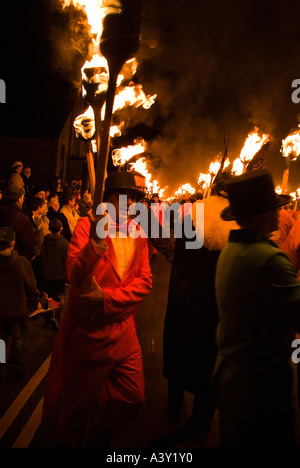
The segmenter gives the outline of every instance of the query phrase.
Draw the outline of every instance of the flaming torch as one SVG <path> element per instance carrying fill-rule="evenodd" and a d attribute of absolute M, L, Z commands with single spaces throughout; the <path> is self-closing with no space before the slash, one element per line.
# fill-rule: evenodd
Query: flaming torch
<path fill-rule="evenodd" d="M 282 193 L 286 193 L 290 170 L 290 166 L 292 161 L 296 160 L 300 153 L 300 129 L 288 135 L 286 139 L 282 141 L 282 145 L 281 150 L 282 154 L 286 159 L 286 164 L 287 166 L 285 170 L 284 169 L 282 184 L 281 189 L 282 187 Z M 297 126 L 300 127 L 300 124 Z"/>
<path fill-rule="evenodd" d="M 113 150 L 112 155 L 113 164 L 118 167 L 124 166 L 126 163 L 131 162 L 132 159 L 137 156 L 137 158 L 141 157 L 142 154 L 144 154 L 147 148 L 147 143 L 142 139 L 138 140 L 140 141 L 136 140 L 134 142 L 135 144 L 131 146 L 120 148 Z"/>
<path fill-rule="evenodd" d="M 269 140 L 269 136 L 264 133 L 261 137 L 259 134 L 259 128 L 255 127 L 253 132 L 249 133 L 244 145 L 241 151 L 239 158 L 243 164 L 243 172 L 246 172 L 248 165 L 253 158 L 262 148 Z"/>
<path fill-rule="evenodd" d="M 117 14 L 109 14 L 104 18 L 103 25 L 103 31 L 100 42 L 100 50 L 102 54 L 107 60 L 109 72 L 109 80 L 106 98 L 106 104 L 105 117 L 103 122 L 98 162 L 97 167 L 95 193 L 93 207 L 94 213 L 98 205 L 103 201 L 104 183 L 106 172 L 108 156 L 108 144 L 115 96 L 118 76 L 125 62 L 134 56 L 138 49 L 139 45 L 140 28 L 142 9 L 142 5 L 141 0 L 122 0 L 121 5 L 123 9 L 121 13 Z"/>
<path fill-rule="evenodd" d="M 71 5 L 85 11 L 91 30 L 93 53 L 89 52 L 93 59 L 86 62 L 82 69 L 83 96 L 93 110 L 95 130 L 94 136 L 97 155 L 96 159 L 95 192 L 93 205 L 94 209 L 102 202 L 104 182 L 106 175 L 108 152 L 108 146 L 111 129 L 111 122 L 114 109 L 114 101 L 120 73 L 126 62 L 133 58 L 138 49 L 142 8 L 142 0 L 61 0 L 64 7 Z M 87 119 L 75 122 L 75 129 L 79 127 L 82 122 L 85 126 L 81 135 L 87 140 Z M 143 102 L 143 93 L 139 89 L 139 105 L 148 105 Z M 105 115 L 101 114 L 105 103 Z M 89 117 L 89 126 L 92 126 L 90 115 Z M 144 101 L 149 101 L 146 96 Z M 149 105 L 153 104 L 153 99 Z M 93 164 L 88 164 L 90 168 Z"/>

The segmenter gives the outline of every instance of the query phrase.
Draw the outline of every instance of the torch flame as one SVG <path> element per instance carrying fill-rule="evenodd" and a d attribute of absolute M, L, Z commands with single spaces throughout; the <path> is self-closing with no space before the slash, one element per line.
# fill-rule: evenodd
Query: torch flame
<path fill-rule="evenodd" d="M 196 191 L 194 187 L 193 187 L 188 183 L 186 183 L 179 187 L 179 189 L 175 192 L 175 196 L 178 197 L 180 197 L 187 194 L 193 195 Z"/>
<path fill-rule="evenodd" d="M 116 95 L 114 105 L 114 112 L 125 107 L 130 106 L 138 107 L 143 106 L 144 109 L 149 109 L 155 101 L 157 95 L 150 95 L 146 96 L 143 90 L 142 85 L 135 85 L 133 86 L 127 86 Z"/>
<path fill-rule="evenodd" d="M 103 21 L 106 15 L 111 14 L 120 14 L 122 11 L 122 3 L 118 0 L 60 0 L 64 8 L 72 5 L 76 8 L 82 10 L 86 13 L 87 19 L 90 26 L 90 34 L 93 46 L 91 53 L 92 59 L 86 61 L 82 68 L 82 81 L 91 84 L 98 84 L 95 94 L 100 94 L 108 89 L 109 75 L 109 69 L 107 61 L 101 54 L 99 45 L 103 30 Z M 132 79 L 137 69 L 137 60 L 133 58 L 127 61 L 120 73 L 117 82 L 117 90 L 114 101 L 113 113 L 128 106 L 141 107 L 148 110 L 154 103 L 157 95 L 146 95 L 141 85 L 133 83 Z M 112 156 L 114 164 L 118 166 L 123 165 L 133 157 L 133 156 L 144 153 L 147 146 L 145 141 L 143 140 L 133 146 L 114 150 Z M 76 134 L 82 136 L 87 139 L 90 138 L 95 130 L 93 109 L 90 107 L 83 115 L 78 117 L 74 123 Z M 136 162 L 130 164 L 131 169 L 141 173 L 146 177 L 146 185 L 149 192 L 158 192 L 161 196 L 165 189 L 161 189 L 157 180 L 152 180 L 152 176 L 147 169 L 147 164 L 145 158 L 141 158 Z M 120 135 L 124 122 L 117 126 L 111 126 L 110 131 L 110 136 Z M 101 119 L 103 120 L 105 113 L 105 103 L 101 111 Z M 87 95 L 83 85 L 82 90 L 83 96 Z"/>
<path fill-rule="evenodd" d="M 205 189 L 209 187 L 211 183 L 211 174 L 206 174 L 200 173 L 198 180 L 198 185 L 202 185 L 202 188 Z"/>
<path fill-rule="evenodd" d="M 259 130 L 256 126 L 254 130 L 254 131 L 248 134 L 248 136 L 246 140 L 243 148 L 240 154 L 240 160 L 244 163 L 251 161 L 253 157 L 262 147 L 268 140 L 269 142 L 269 136 L 265 134 L 261 136 L 259 136 Z"/>
<path fill-rule="evenodd" d="M 152 176 L 147 167 L 147 163 L 146 159 L 143 157 L 134 162 L 135 163 L 130 163 L 130 171 L 136 171 L 143 175 L 145 178 L 145 184 L 147 188 L 147 192 L 151 195 L 153 195 L 153 193 L 158 193 L 160 198 L 162 197 L 166 188 L 161 188 L 157 180 L 152 180 Z"/>
<path fill-rule="evenodd" d="M 244 167 L 244 166 L 240 158 L 238 158 L 234 160 L 232 167 L 232 173 L 235 175 L 241 175 L 243 173 Z"/>
<path fill-rule="evenodd" d="M 81 70 L 83 82 L 93 83 L 97 83 L 95 94 L 100 95 L 108 89 L 109 75 L 108 64 L 106 58 L 101 55 L 99 46 L 101 37 L 103 30 L 103 20 L 109 14 L 120 14 L 122 11 L 122 3 L 118 0 L 61 0 L 63 8 L 69 7 L 71 5 L 78 9 L 83 10 L 86 14 L 88 22 L 90 26 L 90 34 L 93 44 L 92 59 L 86 61 Z M 146 96 L 141 85 L 137 85 L 130 81 L 136 72 L 137 68 L 137 62 L 135 58 L 131 58 L 125 64 L 119 75 L 117 82 L 117 92 L 114 101 L 113 113 L 128 106 L 141 107 L 148 110 L 154 103 L 157 95 L 150 95 Z M 110 130 L 110 136 L 120 135 L 123 124 L 118 127 Z M 79 117 L 75 124 L 78 133 L 83 133 L 80 128 L 82 116 Z M 104 120 L 106 106 L 104 104 L 101 111 L 101 119 Z M 83 84 L 82 89 L 82 93 L 85 98 L 87 94 Z M 124 79 L 130 83 L 126 86 L 121 86 Z M 91 112 L 89 109 L 89 116 Z"/>
<path fill-rule="evenodd" d="M 90 32 L 95 46 L 99 45 L 101 36 L 103 31 L 103 20 L 105 16 L 111 13 L 122 13 L 122 3 L 118 0 L 61 0 L 64 9 L 72 5 L 77 9 L 84 10 L 87 16 L 88 22 L 91 27 L 91 31 Z"/>
<path fill-rule="evenodd" d="M 116 166 L 122 166 L 134 156 L 140 154 L 144 153 L 147 147 L 147 143 L 143 140 L 141 140 L 141 141 L 131 146 L 120 148 L 113 150 L 112 154 L 113 164 Z"/>
<path fill-rule="evenodd" d="M 287 157 L 291 156 L 293 161 L 294 160 L 299 156 L 300 152 L 300 129 L 290 134 L 286 139 L 282 141 L 282 146 L 281 150 L 283 157 Z M 297 126 L 300 127 L 300 124 Z"/>
<path fill-rule="evenodd" d="M 64 9 L 72 5 L 77 9 L 84 11 L 87 17 L 88 23 L 90 27 L 90 36 L 93 44 L 92 59 L 86 61 L 82 68 L 82 78 L 87 81 L 100 83 L 98 93 L 105 91 L 108 87 L 108 67 L 107 60 L 102 55 L 99 48 L 100 40 L 103 30 L 103 21 L 106 16 L 111 13 L 118 14 L 122 13 L 122 3 L 118 0 L 60 0 Z M 91 78 L 86 75 L 86 69 L 96 69 L 95 75 Z M 83 93 L 85 96 L 85 92 L 83 89 Z"/>

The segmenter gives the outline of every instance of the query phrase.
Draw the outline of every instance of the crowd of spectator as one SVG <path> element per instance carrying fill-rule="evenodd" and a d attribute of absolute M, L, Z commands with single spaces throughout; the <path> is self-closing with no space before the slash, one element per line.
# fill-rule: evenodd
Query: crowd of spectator
<path fill-rule="evenodd" d="M 86 189 L 82 189 L 82 182 L 73 179 L 63 186 L 60 177 L 54 177 L 49 186 L 43 186 L 32 172 L 29 166 L 23 165 L 21 161 L 15 161 L 0 188 L 0 228 L 8 228 L 14 237 L 14 249 L 15 255 L 24 257 L 28 260 L 36 282 L 36 287 L 39 292 L 39 302 L 36 306 L 42 309 L 49 307 L 49 298 L 61 305 L 64 301 L 66 288 L 68 287 L 65 269 L 69 242 L 78 220 L 82 214 L 86 215 L 87 211 L 91 208 L 91 196 Z M 58 326 L 57 316 L 52 324 L 55 330 Z M 45 316 L 45 321 L 49 324 L 49 320 Z"/>

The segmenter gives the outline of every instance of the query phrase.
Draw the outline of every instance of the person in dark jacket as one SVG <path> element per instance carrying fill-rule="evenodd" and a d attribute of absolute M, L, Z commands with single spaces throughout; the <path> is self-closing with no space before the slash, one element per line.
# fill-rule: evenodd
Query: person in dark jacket
<path fill-rule="evenodd" d="M 8 227 L 0 227 L 0 339 L 7 343 L 8 338 L 12 336 L 12 343 L 9 357 L 7 361 L 8 367 L 4 363 L 0 364 L 0 387 L 5 385 L 5 379 L 8 368 L 11 376 L 15 378 L 23 376 L 26 352 L 28 347 L 28 335 L 26 319 L 31 311 L 38 307 L 40 293 L 37 289 L 34 274 L 30 262 L 24 257 L 19 255 L 14 249 L 15 243 L 14 239 L 15 235 L 12 229 Z"/>
<path fill-rule="evenodd" d="M 58 219 L 62 222 L 63 228 L 61 234 L 66 240 L 70 241 L 71 237 L 71 234 L 67 219 L 66 218 L 60 211 L 60 204 L 58 196 L 51 197 L 50 204 L 50 205 L 48 209 L 47 216 L 48 219 L 51 220 L 54 218 Z"/>
<path fill-rule="evenodd" d="M 220 320 L 217 333 L 218 357 L 215 370 L 215 377 L 218 383 L 220 426 L 220 448 L 297 448 L 295 425 L 296 417 L 294 401 L 292 362 L 294 332 L 300 333 L 300 285 L 293 267 L 287 256 L 270 238 L 270 234 L 278 229 L 279 215 L 278 208 L 289 202 L 290 196 L 276 194 L 270 171 L 258 169 L 232 178 L 227 187 L 230 204 L 221 214 L 222 219 L 227 222 L 234 220 L 238 223 L 239 229 L 231 231 L 228 243 L 221 253 L 218 261 L 216 273 L 216 296 Z"/>
<path fill-rule="evenodd" d="M 1 199 L 0 212 L 0 227 L 11 227 L 16 236 L 15 241 L 15 249 L 20 256 L 25 256 L 28 260 L 32 261 L 36 255 L 36 248 L 37 242 L 34 227 L 26 214 L 22 210 L 25 192 L 24 189 L 16 186 L 10 185 L 4 191 L 3 201 Z"/>
<path fill-rule="evenodd" d="M 31 169 L 29 166 L 25 166 L 22 171 L 21 176 L 24 182 L 25 198 L 24 203 L 25 209 L 29 208 L 30 202 L 35 193 L 35 190 L 37 186 L 37 182 L 33 176 L 32 177 Z"/>
<path fill-rule="evenodd" d="M 176 443 L 191 439 L 200 433 L 207 433 L 217 405 L 216 395 L 210 387 L 210 381 L 217 355 L 216 332 L 218 321 L 218 314 L 214 287 L 216 267 L 218 258 L 227 241 L 230 230 L 237 227 L 236 223 L 225 223 L 220 217 L 220 213 L 229 204 L 224 189 L 225 182 L 229 175 L 225 172 L 216 179 L 209 198 L 195 202 L 192 207 L 192 219 L 183 222 L 192 222 L 199 239 L 203 223 L 197 225 L 196 214 L 198 202 L 204 205 L 204 243 L 202 247 L 197 249 L 187 249 L 185 236 L 176 239 L 175 249 L 170 278 L 167 309 L 165 318 L 163 340 L 163 375 L 168 381 L 168 399 L 167 414 L 169 421 L 173 424 L 178 424 L 182 419 L 185 395 L 186 391 L 194 396 L 192 416 L 180 428 L 153 442 L 157 446 L 174 446 Z"/>
<path fill-rule="evenodd" d="M 44 290 L 48 295 L 50 297 L 59 302 L 59 296 L 64 295 L 65 291 L 66 273 L 66 265 L 69 243 L 61 234 L 63 227 L 61 222 L 59 219 L 53 218 L 49 224 L 49 228 L 52 233 L 45 236 L 42 246 L 40 259 L 41 261 L 41 271 L 44 282 Z"/>

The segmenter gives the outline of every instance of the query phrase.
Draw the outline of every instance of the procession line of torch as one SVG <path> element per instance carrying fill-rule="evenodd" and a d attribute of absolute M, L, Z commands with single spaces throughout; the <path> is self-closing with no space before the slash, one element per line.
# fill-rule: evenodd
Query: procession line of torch
<path fill-rule="evenodd" d="M 71 6 L 85 11 L 90 27 L 91 45 L 90 56 L 82 68 L 82 95 L 88 107 L 84 114 L 79 116 L 74 123 L 76 136 L 83 139 L 86 144 L 86 154 L 91 190 L 95 207 L 102 202 L 104 182 L 107 174 L 107 164 L 111 138 L 122 135 L 123 121 L 116 126 L 112 124 L 112 118 L 115 112 L 127 106 L 150 108 L 155 102 L 157 95 L 146 96 L 141 85 L 132 82 L 132 78 L 135 74 L 138 65 L 135 57 L 140 41 L 140 26 L 142 10 L 142 0 L 61 0 L 64 8 Z M 238 158 L 231 162 L 228 156 L 227 140 L 223 151 L 210 163 L 208 172 L 199 174 L 197 188 L 186 182 L 177 189 L 171 197 L 166 198 L 167 187 L 161 187 L 158 181 L 154 179 L 148 168 L 149 151 L 145 140 L 139 138 L 133 145 L 112 150 L 112 161 L 116 167 L 139 172 L 144 176 L 148 197 L 157 192 L 159 197 L 168 201 L 193 195 L 197 191 L 201 191 L 204 198 L 209 197 L 214 180 L 219 172 L 226 169 L 233 175 L 239 175 L 251 168 L 255 168 L 255 162 L 260 153 L 269 149 L 270 135 L 260 133 L 256 126 L 248 135 Z M 300 128 L 290 134 L 282 143 L 281 152 L 286 161 L 286 167 L 283 174 L 282 185 L 275 188 L 278 193 L 287 193 L 291 163 L 300 155 Z M 297 189 L 294 197 L 299 198 L 300 189 Z"/>

